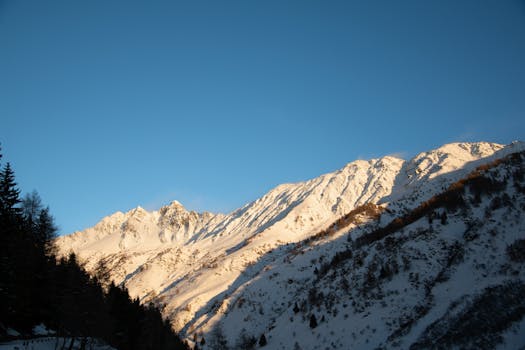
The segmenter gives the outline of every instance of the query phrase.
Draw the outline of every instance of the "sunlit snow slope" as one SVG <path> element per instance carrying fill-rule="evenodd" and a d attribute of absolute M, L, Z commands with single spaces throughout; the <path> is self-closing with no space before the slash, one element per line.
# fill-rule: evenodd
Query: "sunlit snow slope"
<path fill-rule="evenodd" d="M 370 213 L 356 214 L 358 218 L 343 228 L 332 225 L 336 220 L 366 204 L 373 205 L 376 213 L 381 213 L 379 225 L 411 210 L 465 176 L 478 166 L 525 149 L 523 143 L 516 143 L 506 146 L 489 143 L 453 143 L 419 155 L 408 161 L 389 156 L 367 161 L 360 160 L 349 163 L 341 169 L 308 181 L 278 186 L 262 197 L 227 215 L 187 211 L 181 204 L 175 201 L 157 211 L 148 212 L 139 207 L 126 213 L 119 212 L 105 218 L 94 227 L 58 239 L 57 244 L 63 254 L 73 251 L 85 262 L 87 270 L 94 271 L 102 264 L 109 269 L 113 280 L 126 286 L 132 295 L 162 306 L 164 315 L 171 319 L 175 328 L 189 337 L 195 334 L 206 335 L 239 300 L 252 300 L 252 315 L 242 317 L 261 318 L 264 322 L 246 322 L 250 332 L 264 333 L 289 307 L 290 297 L 283 297 L 282 305 L 269 311 L 259 310 L 262 300 L 272 304 L 283 290 L 294 289 L 293 296 L 300 292 L 301 287 L 294 283 L 305 275 L 311 276 L 311 268 L 328 245 L 311 242 L 311 238 L 331 226 L 331 234 L 325 237 L 323 242 L 337 242 L 345 234 L 370 219 Z M 239 296 L 245 288 L 263 275 L 267 277 L 272 268 L 279 268 L 279 274 L 288 276 L 284 286 L 273 286 L 275 293 L 258 298 L 253 290 L 248 298 Z M 317 252 L 308 263 L 301 262 L 300 268 L 289 261 L 310 237 L 309 247 Z M 231 343 L 236 336 L 230 328 L 226 331 Z"/>

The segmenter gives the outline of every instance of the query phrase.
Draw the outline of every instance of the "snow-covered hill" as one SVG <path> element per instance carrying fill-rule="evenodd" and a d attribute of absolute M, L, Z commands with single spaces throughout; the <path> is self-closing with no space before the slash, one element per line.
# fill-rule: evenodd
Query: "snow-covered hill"
<path fill-rule="evenodd" d="M 347 237 L 355 238 L 388 225 L 393 220 L 407 215 L 473 172 L 476 168 L 525 149 L 523 142 L 505 146 L 488 143 L 453 143 L 419 155 L 408 161 L 389 156 L 368 161 L 355 161 L 336 171 L 305 182 L 280 185 L 262 197 L 227 215 L 189 212 L 178 201 L 151 213 L 141 208 L 111 215 L 92 228 L 59 238 L 56 243 L 63 254 L 74 250 L 92 272 L 102 265 L 109 269 L 111 277 L 143 301 L 157 303 L 176 328 L 190 339 L 205 340 L 204 347 L 219 348 L 223 338 L 230 346 L 246 348 L 263 334 L 271 348 L 375 348 L 424 344 L 436 332 L 447 332 L 432 323 L 446 317 L 455 323 L 469 307 L 484 299 L 485 287 L 495 286 L 495 293 L 521 289 L 524 275 L 508 261 L 505 248 L 523 234 L 523 194 L 510 185 L 498 191 L 513 199 L 513 206 L 487 219 L 486 207 L 492 205 L 494 193 L 466 200 L 463 207 L 455 211 L 436 207 L 431 225 L 427 217 L 411 222 L 394 234 L 372 241 L 363 238 L 349 243 Z M 515 177 L 502 165 L 498 165 L 492 177 Z M 512 326 L 523 339 L 524 322 Z M 452 255 L 461 250 L 462 261 L 457 263 Z M 463 238 L 471 230 L 476 239 Z M 310 328 L 312 314 L 318 326 Z M 522 162 L 508 167 L 513 169 L 523 167 Z M 491 236 L 495 226 L 500 235 Z"/>

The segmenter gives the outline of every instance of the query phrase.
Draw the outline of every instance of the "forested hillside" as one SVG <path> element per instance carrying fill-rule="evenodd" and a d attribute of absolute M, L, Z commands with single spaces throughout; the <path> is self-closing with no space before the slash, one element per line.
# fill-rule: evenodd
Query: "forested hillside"
<path fill-rule="evenodd" d="M 141 305 L 137 299 L 132 300 L 126 289 L 109 282 L 103 270 L 96 276 L 90 276 L 78 262 L 74 254 L 57 260 L 53 243 L 57 230 L 49 209 L 43 205 L 39 196 L 35 191 L 22 197 L 16 182 L 14 170 L 8 162 L 2 165 L 0 173 L 0 341 L 35 338 L 35 327 L 42 324 L 53 331 L 56 337 L 68 337 L 67 347 L 71 349 L 74 345 L 84 348 L 88 339 L 97 338 L 118 349 L 187 349 L 185 345 L 173 331 L 169 322 L 163 320 L 158 310 L 152 305 Z"/>

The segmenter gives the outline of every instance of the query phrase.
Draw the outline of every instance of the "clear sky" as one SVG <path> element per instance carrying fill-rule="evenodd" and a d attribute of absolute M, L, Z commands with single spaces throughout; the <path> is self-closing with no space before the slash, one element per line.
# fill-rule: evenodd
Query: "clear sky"
<path fill-rule="evenodd" d="M 454 141 L 488 141 L 506 143 L 525 137 L 525 2 L 508 0 L 382 1 L 292 1 L 282 0 L 202 1 L 62 0 L 0 0 L 0 136 L 5 160 L 12 162 L 20 187 L 26 192 L 36 189 L 50 207 L 63 234 L 93 225 L 105 215 L 139 206 L 154 210 L 176 198 L 189 209 L 228 212 L 258 197 L 280 183 L 300 181 L 333 171 L 353 160 L 397 153 L 407 156 Z"/>

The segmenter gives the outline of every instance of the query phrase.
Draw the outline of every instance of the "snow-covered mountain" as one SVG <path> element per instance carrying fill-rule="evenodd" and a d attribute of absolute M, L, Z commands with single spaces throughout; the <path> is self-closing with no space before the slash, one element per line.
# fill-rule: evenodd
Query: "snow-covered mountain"
<path fill-rule="evenodd" d="M 108 216 L 94 227 L 57 239 L 61 253 L 75 252 L 90 271 L 96 272 L 102 266 L 110 271 L 111 278 L 143 301 L 157 303 L 178 331 L 202 347 L 219 348 L 224 344 L 239 348 L 250 348 L 263 333 L 271 348 L 328 348 L 427 347 L 438 334 L 444 337 L 452 331 L 439 321 L 460 322 L 467 312 L 490 296 L 525 291 L 523 273 L 506 253 L 506 247 L 524 235 L 523 213 L 525 206 L 523 187 L 523 158 L 512 162 L 525 148 L 523 143 L 516 142 L 506 146 L 490 143 L 453 143 L 419 155 L 408 161 L 388 156 L 379 159 L 354 161 L 339 170 L 308 181 L 278 186 L 262 197 L 227 215 L 191 212 L 175 201 L 155 212 L 148 212 L 141 208 Z M 440 195 L 481 171 L 492 180 L 507 179 L 508 184 L 489 193 L 463 194 L 464 200 L 456 206 L 441 205 Z M 524 319 L 513 314 L 518 321 L 494 334 L 509 342 L 524 336 Z M 505 203 L 492 210 L 496 196 Z M 518 311 L 525 306 L 510 300 Z"/>

